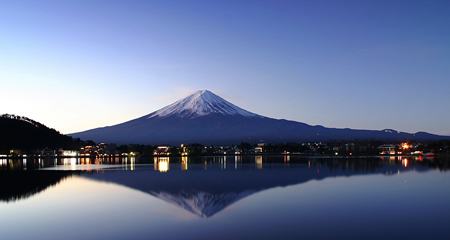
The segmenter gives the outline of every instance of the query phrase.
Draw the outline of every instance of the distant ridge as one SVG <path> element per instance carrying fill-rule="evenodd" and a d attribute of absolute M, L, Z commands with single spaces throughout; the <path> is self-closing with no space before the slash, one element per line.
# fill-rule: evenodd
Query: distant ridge
<path fill-rule="evenodd" d="M 28 150 L 47 147 L 51 148 L 55 148 L 78 149 L 78 146 L 71 137 L 62 134 L 57 131 L 29 118 L 21 116 L 17 116 L 12 114 L 4 114 L 0 116 L 0 152 L 5 153 L 14 148 L 24 150 Z"/>
<path fill-rule="evenodd" d="M 93 129 L 77 133 L 68 134 L 72 137 L 99 142 L 122 144 L 166 144 L 177 145 L 181 143 L 187 143 L 198 142 L 206 145 L 213 144 L 236 144 L 242 142 L 256 143 L 261 141 L 274 143 L 287 142 L 344 140 L 365 139 L 388 140 L 435 140 L 444 139 L 449 137 L 420 132 L 415 134 L 400 132 L 393 130 L 362 130 L 327 128 L 322 126 L 313 126 L 300 122 L 264 117 L 241 108 L 229 102 L 207 90 L 200 90 L 170 105 L 142 117 L 112 126 Z"/>

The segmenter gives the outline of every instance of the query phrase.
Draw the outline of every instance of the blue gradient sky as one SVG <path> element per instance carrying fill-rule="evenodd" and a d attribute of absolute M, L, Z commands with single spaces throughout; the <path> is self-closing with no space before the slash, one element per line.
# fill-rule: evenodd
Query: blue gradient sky
<path fill-rule="evenodd" d="M 10 1 L 0 0 L 0 112 L 27 116 L 64 133 L 70 133 L 119 123 L 142 116 L 170 104 L 196 90 L 207 89 L 243 108 L 268 117 L 289 119 L 329 127 L 367 129 L 382 129 L 389 128 L 409 132 L 425 131 L 433 133 L 450 135 L 450 1 L 231 1 Z"/>

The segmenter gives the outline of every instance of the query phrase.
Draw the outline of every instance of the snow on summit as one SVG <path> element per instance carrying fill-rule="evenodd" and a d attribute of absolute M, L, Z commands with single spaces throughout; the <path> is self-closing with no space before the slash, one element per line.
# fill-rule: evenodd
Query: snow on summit
<path fill-rule="evenodd" d="M 225 115 L 239 115 L 247 117 L 262 117 L 262 116 L 252 113 L 241 108 L 227 101 L 211 92 L 207 90 L 200 90 L 174 103 L 163 108 L 148 115 L 148 118 L 158 117 L 177 116 L 181 118 L 192 118 L 209 115 L 210 114 L 217 113 Z"/>

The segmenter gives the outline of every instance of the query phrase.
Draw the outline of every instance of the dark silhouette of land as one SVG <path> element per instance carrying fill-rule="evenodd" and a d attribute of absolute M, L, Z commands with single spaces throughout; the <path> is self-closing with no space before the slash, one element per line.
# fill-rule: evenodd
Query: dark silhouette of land
<path fill-rule="evenodd" d="M 20 200 L 25 199 L 38 193 L 46 189 L 51 186 L 57 185 L 60 181 L 75 174 L 79 174 L 78 172 L 62 171 L 2 171 L 0 175 L 0 201 L 5 201 L 7 202 Z"/>
<path fill-rule="evenodd" d="M 83 142 L 78 139 L 72 139 L 72 137 L 64 135 L 54 129 L 49 128 L 42 124 L 26 117 L 5 114 L 0 117 L 0 153 L 7 153 L 12 149 L 30 150 L 34 149 L 45 148 L 58 149 L 56 148 L 71 149 L 79 149 L 79 147 L 83 145 Z"/>

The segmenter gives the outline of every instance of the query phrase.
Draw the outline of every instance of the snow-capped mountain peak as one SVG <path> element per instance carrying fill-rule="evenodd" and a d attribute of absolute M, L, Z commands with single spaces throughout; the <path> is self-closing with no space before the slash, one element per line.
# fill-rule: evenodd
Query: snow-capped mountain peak
<path fill-rule="evenodd" d="M 247 117 L 263 117 L 259 115 L 252 113 L 237 106 L 227 101 L 211 92 L 207 90 L 201 90 L 195 92 L 188 96 L 174 103 L 163 108 L 148 115 L 148 118 L 159 117 L 177 116 L 181 118 L 192 118 L 209 115 L 210 114 L 217 113 L 225 115 L 239 115 Z"/>

